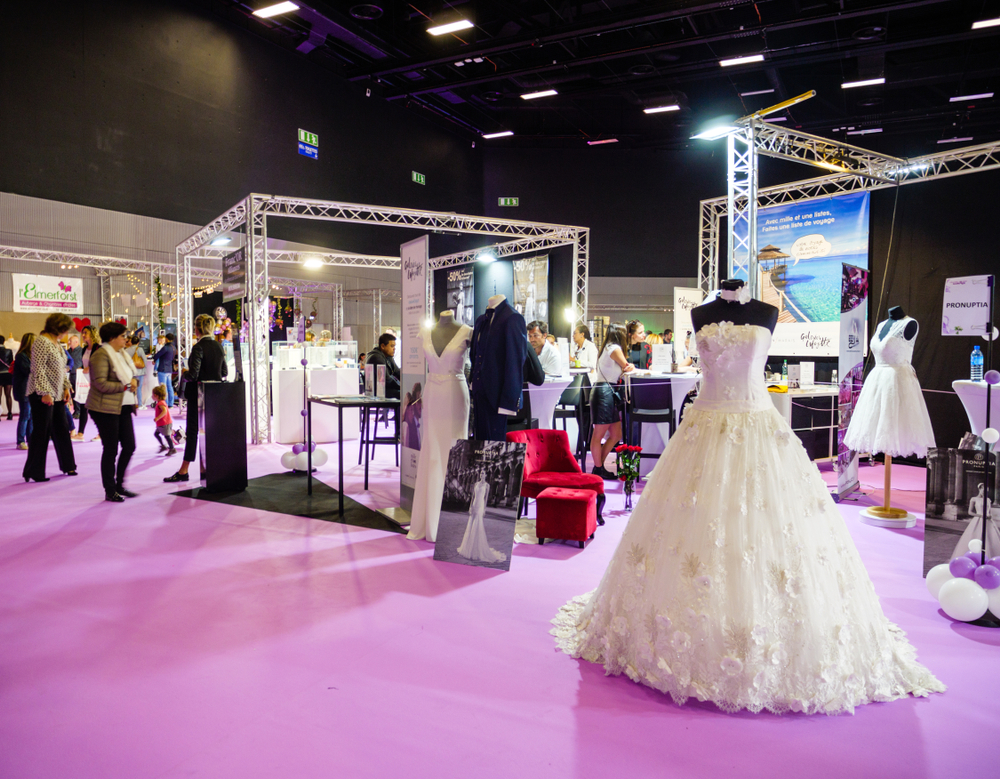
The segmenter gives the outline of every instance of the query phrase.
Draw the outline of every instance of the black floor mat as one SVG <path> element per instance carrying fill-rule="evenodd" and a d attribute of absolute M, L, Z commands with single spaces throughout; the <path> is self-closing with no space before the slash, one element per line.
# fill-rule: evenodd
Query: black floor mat
<path fill-rule="evenodd" d="M 338 515 L 338 492 L 314 477 L 312 496 L 307 495 L 306 474 L 285 472 L 250 479 L 246 490 L 242 492 L 209 492 L 200 487 L 184 490 L 173 494 L 184 497 L 273 512 L 399 533 L 406 532 L 396 524 L 377 512 L 370 509 L 347 496 L 344 497 L 345 510 L 343 518 Z"/>

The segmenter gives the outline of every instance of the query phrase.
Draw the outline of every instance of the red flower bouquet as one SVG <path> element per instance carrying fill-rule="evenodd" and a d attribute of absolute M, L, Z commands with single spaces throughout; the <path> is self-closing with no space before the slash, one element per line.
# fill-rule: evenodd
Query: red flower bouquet
<path fill-rule="evenodd" d="M 617 464 L 618 479 L 624 483 L 625 501 L 625 508 L 630 510 L 632 506 L 632 496 L 634 489 L 634 484 L 639 475 L 640 454 L 642 450 L 641 446 L 621 444 L 615 448 Z"/>

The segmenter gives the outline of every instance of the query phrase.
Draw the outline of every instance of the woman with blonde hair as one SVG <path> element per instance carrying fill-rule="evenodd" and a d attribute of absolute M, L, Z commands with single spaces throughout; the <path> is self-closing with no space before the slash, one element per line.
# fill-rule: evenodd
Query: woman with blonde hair
<path fill-rule="evenodd" d="M 82 369 L 84 374 L 89 376 L 89 370 L 90 362 L 94 352 L 101 347 L 102 343 L 97 328 L 91 325 L 86 325 L 81 332 L 81 339 L 83 344 L 82 357 Z M 80 401 L 79 425 L 76 432 L 71 435 L 71 440 L 80 441 L 84 440 L 84 433 L 89 417 L 89 411 L 86 404 L 86 398 Z M 100 435 L 91 440 L 100 441 Z"/>
<path fill-rule="evenodd" d="M 204 381 L 222 381 L 229 373 L 223 348 L 214 338 L 216 323 L 211 315 L 203 314 L 196 317 L 194 324 L 194 336 L 196 342 L 190 351 L 187 370 L 184 375 L 185 381 L 185 395 L 187 402 L 186 436 L 184 458 L 179 470 L 171 476 L 165 478 L 164 482 L 187 482 L 189 478 L 188 471 L 197 454 L 198 442 L 198 418 L 199 384 Z"/>
<path fill-rule="evenodd" d="M 67 417 L 67 404 L 72 404 L 71 386 L 66 367 L 68 357 L 58 341 L 73 327 L 73 319 L 62 313 L 49 314 L 41 334 L 35 338 L 31 348 L 31 368 L 25 392 L 31 409 L 32 433 L 28 441 L 28 453 L 22 474 L 26 482 L 33 479 L 37 482 L 49 481 L 45 473 L 48 444 L 50 437 L 55 448 L 60 470 L 67 475 L 77 476 L 75 460 Z"/>

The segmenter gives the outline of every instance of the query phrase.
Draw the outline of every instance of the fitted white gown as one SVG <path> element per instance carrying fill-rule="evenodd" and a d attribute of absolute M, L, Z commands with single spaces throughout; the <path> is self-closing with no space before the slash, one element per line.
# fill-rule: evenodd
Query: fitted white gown
<path fill-rule="evenodd" d="M 904 633 L 884 616 L 871 582 L 844 523 L 816 467 L 768 397 L 762 375 L 771 337 L 766 327 L 725 323 L 704 326 L 695 335 L 703 369 L 701 393 L 658 460 L 598 589 L 567 602 L 553 621 L 557 645 L 570 655 L 603 664 L 608 674 L 621 674 L 672 696 L 679 705 L 692 697 L 730 711 L 852 712 L 856 705 L 945 690 L 943 685 L 919 662 Z"/>
<path fill-rule="evenodd" d="M 880 336 L 885 323 L 880 323 L 871 342 L 871 347 L 876 363 L 864 383 L 843 442 L 851 451 L 889 454 L 894 457 L 914 456 L 925 457 L 927 449 L 935 446 L 934 434 L 919 382 L 911 363 L 916 336 L 908 341 L 903 334 L 908 324 L 916 321 L 909 316 L 893 322 L 885 338 Z"/>
<path fill-rule="evenodd" d="M 457 549 L 458 554 L 473 561 L 493 563 L 506 561 L 506 554 L 493 549 L 489 545 L 484 521 L 489 485 L 486 479 L 482 479 L 475 484 L 470 505 L 469 517 L 461 545 Z"/>
<path fill-rule="evenodd" d="M 422 397 L 422 436 L 410 526 L 407 537 L 413 540 L 426 539 L 434 543 L 436 539 L 449 453 L 456 440 L 467 438 L 470 407 L 469 391 L 464 373 L 464 365 L 471 340 L 472 328 L 462 325 L 439 356 L 435 350 L 431 336 L 431 328 L 422 328 L 423 346 L 427 362 L 427 372 Z"/>

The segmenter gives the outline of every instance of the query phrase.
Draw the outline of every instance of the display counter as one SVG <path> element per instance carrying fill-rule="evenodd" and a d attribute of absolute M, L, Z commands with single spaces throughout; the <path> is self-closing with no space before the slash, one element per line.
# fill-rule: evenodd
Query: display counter
<path fill-rule="evenodd" d="M 303 410 L 305 409 L 303 391 L 303 369 L 272 369 L 273 436 L 275 442 L 286 444 L 303 443 L 305 439 Z M 359 371 L 357 367 L 347 368 L 321 368 L 309 370 L 310 393 L 314 395 L 331 396 L 357 395 L 359 391 Z M 316 407 L 313 414 L 313 440 L 320 443 L 336 442 L 339 436 L 337 410 L 329 407 Z M 359 415 L 357 409 L 349 409 L 344 412 L 344 439 L 355 439 L 359 437 Z"/>

